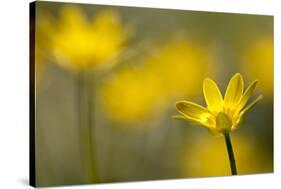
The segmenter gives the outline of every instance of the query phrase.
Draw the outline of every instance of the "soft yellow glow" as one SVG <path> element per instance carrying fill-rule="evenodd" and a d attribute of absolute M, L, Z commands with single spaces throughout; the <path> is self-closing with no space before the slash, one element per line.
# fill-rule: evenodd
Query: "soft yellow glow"
<path fill-rule="evenodd" d="M 51 39 L 54 33 L 54 28 L 52 25 L 54 21 L 52 17 L 46 12 L 40 14 L 39 15 L 36 20 L 35 27 L 35 54 L 36 80 L 37 84 L 41 79 L 43 72 L 45 66 L 44 65 L 49 61 L 51 53 L 50 50 L 51 43 Z"/>
<path fill-rule="evenodd" d="M 128 123 L 133 122 L 137 120 L 142 120 L 147 117 L 149 112 L 152 112 L 154 102 L 153 101 L 159 93 L 159 89 L 155 87 L 155 83 L 153 81 L 149 81 L 146 75 L 142 75 L 140 72 L 136 71 L 130 69 L 121 71 L 116 75 L 115 75 L 107 81 L 101 90 L 102 99 L 103 105 L 111 117 L 115 120 L 124 122 Z"/>
<path fill-rule="evenodd" d="M 273 56 L 274 51 L 273 46 L 273 39 L 270 37 L 265 37 L 255 41 L 252 45 L 249 45 L 248 48 L 244 54 L 244 56 L 243 63 L 241 64 L 243 71 L 243 72 L 247 73 L 247 76 L 251 79 L 258 79 L 261 85 L 261 87 L 262 93 L 271 98 L 273 94 L 273 67 L 274 63 Z"/>
<path fill-rule="evenodd" d="M 228 156 L 227 152 L 225 149 L 225 142 L 223 138 L 219 137 L 219 138 L 210 137 L 202 135 L 204 136 L 197 136 L 192 138 L 192 146 L 185 148 L 181 157 L 183 157 L 181 162 L 184 168 L 183 171 L 183 175 L 186 177 L 196 177 L 219 176 L 230 175 L 231 171 L 230 170 Z M 232 141 L 234 147 L 234 151 L 237 167 L 239 171 L 239 174 L 249 174 L 267 172 L 271 172 L 273 163 L 271 158 L 270 162 L 263 150 L 255 143 L 256 139 L 252 137 L 247 135 L 243 135 L 239 134 L 239 136 L 233 135 Z"/>
<path fill-rule="evenodd" d="M 195 122 L 206 127 L 214 134 L 228 133 L 236 129 L 240 126 L 243 119 L 245 113 L 251 109 L 263 96 L 260 96 L 250 104 L 244 108 L 249 98 L 251 97 L 256 86 L 257 81 L 255 81 L 244 91 L 244 81 L 241 74 L 237 73 L 231 79 L 228 85 L 225 95 L 223 99 L 220 91 L 215 82 L 208 78 L 204 80 L 203 86 L 203 90 L 207 106 L 206 108 L 203 107 L 195 103 L 187 101 L 180 101 L 176 103 L 177 110 L 182 114 L 182 117 L 177 117 L 189 121 Z"/>
<path fill-rule="evenodd" d="M 73 6 L 65 6 L 60 13 L 61 13 L 57 23 L 56 29 L 53 36 L 51 49 L 59 64 L 68 69 L 79 71 L 87 69 L 96 66 L 106 66 L 106 62 L 113 58 L 120 52 L 123 44 L 126 40 L 126 32 L 121 24 L 118 13 L 113 10 L 104 10 L 97 13 L 96 16 L 91 18 L 92 20 L 87 19 L 86 15 L 79 9 Z"/>
<path fill-rule="evenodd" d="M 165 44 L 158 50 L 152 51 L 151 56 L 146 59 L 147 70 L 151 72 L 151 75 L 155 75 L 153 79 L 161 78 L 159 80 L 159 84 L 164 94 L 159 95 L 160 98 L 166 95 L 169 97 L 176 97 L 180 95 L 184 96 L 186 95 L 193 96 L 198 94 L 198 90 L 200 86 L 200 81 L 209 73 L 213 63 L 213 59 L 210 54 L 207 48 L 203 48 L 199 46 L 193 41 L 181 38 L 177 38 Z"/>
<path fill-rule="evenodd" d="M 139 65 L 134 68 L 130 67 L 126 67 L 109 78 L 102 88 L 101 93 L 105 110 L 111 118 L 117 121 L 129 123 L 135 121 L 145 121 L 145 119 L 160 115 L 178 97 L 187 95 L 194 96 L 198 94 L 198 90 L 200 87 L 200 82 L 207 74 L 212 63 L 212 59 L 209 55 L 206 50 L 200 47 L 196 46 L 193 42 L 186 39 L 176 39 L 170 41 L 158 48 L 152 50 L 150 55 L 144 58 L 143 62 L 139 62 Z"/>

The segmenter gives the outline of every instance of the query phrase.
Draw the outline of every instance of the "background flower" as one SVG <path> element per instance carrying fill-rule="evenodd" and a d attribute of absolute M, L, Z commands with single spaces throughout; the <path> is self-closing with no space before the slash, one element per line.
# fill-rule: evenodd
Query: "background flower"
<path fill-rule="evenodd" d="M 44 12 L 37 17 L 37 22 L 35 22 L 35 26 L 36 30 L 35 31 L 35 59 L 36 75 L 36 79 L 38 83 L 40 81 L 44 71 L 45 64 L 49 64 L 48 63 L 51 59 L 51 53 L 52 55 L 51 48 L 52 37 L 54 34 L 54 29 L 52 25 L 54 22 L 53 18 L 49 13 L 44 11 Z"/>
<path fill-rule="evenodd" d="M 260 38 L 249 44 L 244 52 L 243 58 L 244 58 L 242 63 L 241 64 L 244 73 L 247 73 L 246 76 L 251 79 L 255 78 L 259 80 L 260 82 L 261 88 L 261 92 L 270 98 L 273 94 L 273 62 L 274 64 L 273 57 L 273 39 L 269 36 L 266 37 L 264 36 Z"/>
<path fill-rule="evenodd" d="M 138 67 L 129 66 L 125 66 L 111 76 L 105 81 L 101 91 L 102 103 L 109 117 L 115 120 L 128 123 L 136 121 L 144 121 L 148 118 L 157 118 L 156 116 L 164 112 L 169 107 L 171 102 L 178 97 L 185 96 L 189 96 L 193 97 L 197 94 L 201 84 L 202 79 L 210 72 L 210 68 L 213 60 L 207 49 L 197 45 L 195 41 L 188 40 L 184 38 L 179 38 L 168 41 L 160 47 L 155 45 L 154 49 L 147 56 L 143 58 Z"/>
<path fill-rule="evenodd" d="M 57 60 L 56 62 L 65 67 L 72 70 L 78 71 L 87 69 L 91 69 L 91 67 L 104 66 L 106 67 L 106 63 L 117 55 L 121 50 L 125 41 L 127 40 L 127 32 L 121 23 L 118 13 L 111 9 L 101 10 L 94 16 L 87 17 L 82 10 L 74 6 L 66 6 L 61 10 L 59 19 L 58 20 L 55 31 L 52 37 L 52 43 L 51 48 Z"/>
<path fill-rule="evenodd" d="M 225 148 L 224 139 L 221 137 L 210 137 L 207 133 L 202 135 L 199 138 L 191 137 L 192 143 L 193 145 L 188 150 L 184 149 L 183 151 L 182 160 L 184 165 L 183 168 L 183 171 L 186 177 L 203 177 L 216 176 L 229 175 L 230 173 L 229 161 L 227 156 L 227 152 Z M 273 165 L 272 162 L 267 161 L 267 157 L 265 154 L 261 154 L 262 149 L 260 147 L 253 136 L 249 135 L 244 135 L 240 133 L 238 134 L 234 134 L 232 138 L 234 154 L 235 154 L 237 169 L 239 170 L 239 174 L 245 174 L 260 173 L 267 172 L 271 170 Z"/>

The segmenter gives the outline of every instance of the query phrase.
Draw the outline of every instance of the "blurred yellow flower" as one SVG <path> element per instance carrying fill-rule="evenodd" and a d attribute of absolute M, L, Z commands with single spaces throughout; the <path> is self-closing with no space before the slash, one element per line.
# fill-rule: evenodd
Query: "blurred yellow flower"
<path fill-rule="evenodd" d="M 53 43 L 51 47 L 54 55 L 56 58 L 58 63 L 64 67 L 76 71 L 81 71 L 92 67 L 107 66 L 105 63 L 116 56 L 120 51 L 127 37 L 127 33 L 121 23 L 118 13 L 111 9 L 100 11 L 92 20 L 88 20 L 82 11 L 76 7 L 72 6 L 66 6 L 61 10 L 61 14 L 57 24 L 56 30 L 53 35 Z"/>
<path fill-rule="evenodd" d="M 272 97 L 273 93 L 273 67 L 274 63 L 273 56 L 274 51 L 273 46 L 273 39 L 270 37 L 264 37 L 262 38 L 257 40 L 254 44 L 250 45 L 249 46 L 249 47 L 244 54 L 244 58 L 241 65 L 244 72 L 249 79 L 253 79 L 254 78 L 258 79 L 261 85 L 261 89 L 263 94 L 267 97 Z"/>
<path fill-rule="evenodd" d="M 108 78 L 101 90 L 102 101 L 105 109 L 109 116 L 114 120 L 121 122 L 129 123 L 146 120 L 161 114 L 166 110 L 175 99 L 186 95 L 193 96 L 197 95 L 201 80 L 206 76 L 209 71 L 210 64 L 212 63 L 212 59 L 204 48 L 198 46 L 191 41 L 184 39 L 175 39 L 167 42 L 159 48 L 152 49 L 147 56 L 133 63 L 139 63 L 135 67 L 131 66 L 123 68 L 115 73 L 112 77 Z"/>
<path fill-rule="evenodd" d="M 181 153 L 180 157 L 184 158 L 178 162 L 181 162 L 181 167 L 183 167 L 183 176 L 188 177 L 199 177 L 218 176 L 222 176 L 229 175 L 229 170 L 227 154 L 225 147 L 224 142 L 221 137 L 217 138 L 213 137 L 211 138 L 204 135 L 194 137 L 190 136 L 192 141 L 192 146 L 186 146 Z M 233 135 L 233 145 L 235 146 L 234 151 L 236 155 L 237 168 L 239 169 L 239 174 L 250 174 L 259 173 L 272 172 L 273 166 L 272 158 L 268 157 L 268 154 L 266 154 L 265 149 L 261 149 L 261 146 L 254 142 L 257 140 L 250 135 L 240 134 L 238 135 Z"/>
<path fill-rule="evenodd" d="M 260 95 L 251 103 L 244 108 L 244 107 L 256 88 L 257 80 L 251 83 L 248 88 L 244 92 L 244 82 L 241 74 L 237 73 L 231 79 L 229 83 L 223 100 L 220 90 L 214 81 L 208 78 L 204 80 L 203 87 L 203 91 L 205 98 L 207 108 L 201 106 L 195 103 L 188 101 L 180 101 L 176 103 L 177 110 L 182 114 L 175 117 L 182 119 L 201 125 L 209 129 L 210 132 L 214 134 L 225 134 L 237 129 L 240 125 L 246 112 L 247 112 L 263 97 Z"/>
<path fill-rule="evenodd" d="M 106 81 L 101 90 L 102 94 L 102 99 L 103 105 L 106 111 L 114 120 L 125 123 L 129 123 L 133 122 L 137 120 L 141 120 L 145 119 L 148 115 L 148 113 L 153 113 L 152 111 L 154 103 L 153 101 L 159 93 L 158 89 L 153 81 L 149 81 L 146 75 L 142 75 L 139 71 L 130 69 L 126 70 L 123 70 Z"/>
<path fill-rule="evenodd" d="M 161 95 L 158 96 L 158 98 L 164 98 L 163 100 L 167 101 L 167 98 L 172 100 L 180 96 L 194 96 L 198 94 L 198 90 L 201 84 L 200 81 L 209 74 L 212 67 L 213 62 L 213 58 L 211 55 L 210 50 L 189 39 L 179 37 L 165 43 L 158 49 L 152 51 L 150 56 L 145 59 L 146 69 L 150 74 L 151 80 L 158 80 L 161 91 Z"/>
<path fill-rule="evenodd" d="M 49 61 L 49 57 L 51 53 L 50 51 L 51 39 L 52 35 L 53 37 L 54 28 L 51 26 L 54 21 L 51 16 L 47 13 L 49 12 L 40 12 L 39 10 L 38 14 L 39 14 L 36 20 L 35 27 L 35 58 L 36 78 L 37 82 L 39 81 L 42 75 L 44 69 L 44 65 Z"/>

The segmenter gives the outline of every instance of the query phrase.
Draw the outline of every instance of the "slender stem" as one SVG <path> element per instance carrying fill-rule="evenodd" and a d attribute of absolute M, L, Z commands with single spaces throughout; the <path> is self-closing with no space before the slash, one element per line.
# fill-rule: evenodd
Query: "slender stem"
<path fill-rule="evenodd" d="M 86 175 L 87 182 L 97 182 L 96 175 L 95 169 L 96 171 L 95 160 L 93 151 L 94 143 L 93 145 L 94 139 L 93 133 L 92 131 L 93 127 L 92 122 L 92 113 L 93 103 L 91 99 L 92 97 L 92 91 L 91 82 L 88 80 L 91 79 L 87 77 L 87 73 L 79 73 L 77 80 L 78 84 L 78 96 L 77 94 L 78 100 L 78 104 L 79 128 L 81 147 L 82 159 L 84 168 Z"/>
<path fill-rule="evenodd" d="M 225 133 L 224 136 L 225 136 L 225 140 L 228 153 L 229 160 L 230 164 L 231 170 L 232 175 L 237 175 L 237 170 L 235 160 L 232 146 L 230 136 L 228 133 Z"/>

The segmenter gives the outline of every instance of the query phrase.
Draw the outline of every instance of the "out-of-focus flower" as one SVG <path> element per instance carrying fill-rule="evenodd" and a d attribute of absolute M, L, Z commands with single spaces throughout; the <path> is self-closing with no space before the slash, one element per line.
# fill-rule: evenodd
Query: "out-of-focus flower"
<path fill-rule="evenodd" d="M 201 83 L 200 81 L 209 73 L 213 63 L 213 58 L 207 48 L 197 45 L 196 42 L 183 38 L 177 38 L 170 41 L 154 51 L 152 51 L 150 56 L 145 60 L 146 67 L 151 76 L 151 80 L 158 80 L 160 89 L 162 93 L 157 98 L 171 99 L 175 98 L 179 96 L 194 96 L 198 94 L 198 90 L 195 89 L 200 88 Z"/>
<path fill-rule="evenodd" d="M 39 81 L 43 72 L 44 68 L 44 64 L 48 62 L 50 58 L 49 57 L 51 54 L 50 50 L 51 40 L 52 35 L 53 37 L 54 32 L 54 28 L 52 25 L 54 21 L 52 17 L 46 12 L 42 12 L 44 13 L 39 14 L 36 20 L 35 27 L 35 56 L 36 80 Z"/>
<path fill-rule="evenodd" d="M 129 123 L 133 122 L 137 120 L 141 120 L 145 119 L 150 112 L 152 114 L 153 107 L 155 104 L 153 101 L 159 93 L 159 90 L 153 81 L 150 81 L 146 74 L 142 75 L 139 71 L 129 69 L 127 70 L 122 70 L 117 74 L 108 79 L 105 85 L 103 86 L 102 91 L 103 105 L 105 109 L 114 120 L 122 122 Z"/>
<path fill-rule="evenodd" d="M 253 44 L 248 46 L 249 47 L 244 54 L 244 58 L 241 65 L 243 71 L 249 79 L 253 79 L 255 78 L 259 80 L 262 92 L 266 97 L 272 97 L 273 93 L 273 66 L 274 62 L 273 57 L 273 39 L 270 37 L 265 37 L 258 40 Z"/>
<path fill-rule="evenodd" d="M 162 113 L 176 98 L 188 95 L 189 96 L 193 96 L 197 95 L 200 82 L 208 73 L 212 59 L 204 48 L 199 47 L 191 41 L 184 39 L 177 39 L 168 42 L 159 48 L 150 51 L 148 56 L 143 58 L 143 62 L 141 62 L 139 66 L 135 66 L 135 69 L 128 67 L 116 73 L 107 80 L 101 91 L 102 100 L 105 110 L 112 119 L 117 121 L 130 123 L 136 121 L 144 121 Z"/>
<path fill-rule="evenodd" d="M 204 80 L 203 87 L 203 91 L 207 107 L 203 107 L 195 103 L 188 101 L 180 101 L 176 103 L 177 109 L 181 115 L 175 117 L 189 121 L 196 124 L 201 125 L 209 129 L 210 132 L 214 134 L 225 134 L 237 129 L 240 126 L 246 112 L 248 112 L 262 97 L 261 95 L 257 97 L 254 101 L 245 107 L 246 103 L 252 95 L 257 84 L 257 80 L 251 83 L 248 88 L 244 92 L 244 82 L 241 74 L 237 73 L 231 79 L 229 83 L 223 100 L 220 90 L 214 81 L 208 78 Z"/>
<path fill-rule="evenodd" d="M 200 136 L 192 137 L 192 146 L 186 146 L 182 152 L 183 154 L 180 155 L 183 159 L 179 161 L 182 165 L 183 169 L 183 176 L 188 177 L 199 177 L 218 176 L 222 176 L 229 175 L 229 164 L 227 154 L 225 147 L 224 140 L 220 137 L 217 138 L 204 136 Z M 273 165 L 272 158 L 270 159 L 267 155 L 265 151 L 256 143 L 256 139 L 251 136 L 247 135 L 240 134 L 238 135 L 233 135 L 233 145 L 235 146 L 234 150 L 237 167 L 239 171 L 239 174 L 249 174 L 270 172 L 274 171 L 272 165 Z"/>
<path fill-rule="evenodd" d="M 108 62 L 118 54 L 127 38 L 127 32 L 121 23 L 118 13 L 111 9 L 102 10 L 96 14 L 97 15 L 89 20 L 79 8 L 72 6 L 67 6 L 62 9 L 58 20 L 56 29 L 53 35 L 52 44 L 51 48 L 55 57 L 60 65 L 68 69 L 76 71 L 80 71 L 94 67 L 105 67 L 109 65 L 104 62 Z"/>

